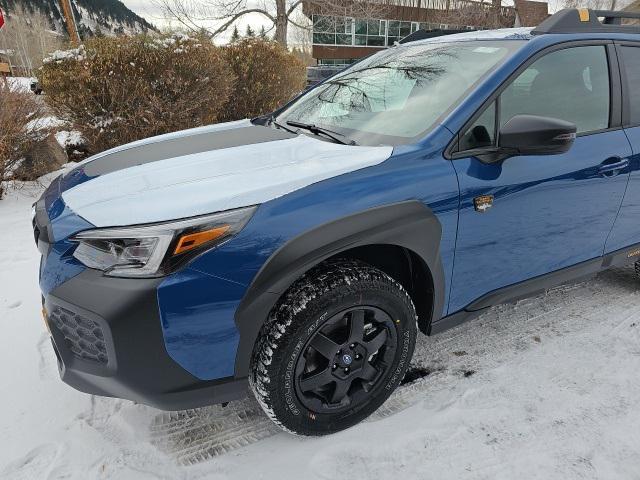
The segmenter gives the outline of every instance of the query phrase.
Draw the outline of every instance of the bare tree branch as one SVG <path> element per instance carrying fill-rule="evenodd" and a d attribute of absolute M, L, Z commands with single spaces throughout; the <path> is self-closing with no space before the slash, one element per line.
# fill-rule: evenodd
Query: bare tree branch
<path fill-rule="evenodd" d="M 301 5 L 303 0 L 297 0 L 291 5 L 287 11 L 287 16 L 290 17 L 296 8 Z"/>
<path fill-rule="evenodd" d="M 261 9 L 247 9 L 239 12 L 231 16 L 228 20 L 215 30 L 214 30 L 210 36 L 215 37 L 220 34 L 227 30 L 233 23 L 241 17 L 250 13 L 257 13 L 261 14 L 265 16 L 275 23 L 276 19 L 272 15 L 266 11 Z"/>

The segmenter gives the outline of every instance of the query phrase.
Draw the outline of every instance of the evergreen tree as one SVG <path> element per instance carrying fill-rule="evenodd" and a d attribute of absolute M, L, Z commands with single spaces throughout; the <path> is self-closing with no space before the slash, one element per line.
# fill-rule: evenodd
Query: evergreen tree
<path fill-rule="evenodd" d="M 264 25 L 262 25 L 261 28 L 259 35 L 260 38 L 264 39 L 268 38 L 267 37 L 266 31 Z"/>
<path fill-rule="evenodd" d="M 252 29 L 250 25 L 247 25 L 246 32 L 245 36 L 248 37 L 255 37 L 255 33 L 253 29 Z"/>
<path fill-rule="evenodd" d="M 240 39 L 240 35 L 236 24 L 234 27 L 230 41 L 232 43 L 236 42 Z"/>

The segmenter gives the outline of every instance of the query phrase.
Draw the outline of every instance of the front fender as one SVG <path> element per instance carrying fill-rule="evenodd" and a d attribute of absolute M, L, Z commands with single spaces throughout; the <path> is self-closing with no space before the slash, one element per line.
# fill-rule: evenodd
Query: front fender
<path fill-rule="evenodd" d="M 235 377 L 243 377 L 248 375 L 253 347 L 261 327 L 282 294 L 302 275 L 322 261 L 352 248 L 369 245 L 393 245 L 405 248 L 413 252 L 423 260 L 431 272 L 434 289 L 432 321 L 442 317 L 445 299 L 445 282 L 440 250 L 442 227 L 432 210 L 419 201 L 411 200 L 373 208 L 332 221 L 314 228 L 295 237 L 285 243 L 267 260 L 251 283 L 235 314 L 235 321 L 240 337 L 236 358 Z"/>

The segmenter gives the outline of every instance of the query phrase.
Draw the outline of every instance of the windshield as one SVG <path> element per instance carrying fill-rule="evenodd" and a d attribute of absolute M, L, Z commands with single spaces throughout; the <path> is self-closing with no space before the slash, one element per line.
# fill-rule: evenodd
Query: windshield
<path fill-rule="evenodd" d="M 362 145 L 395 145 L 404 144 L 423 135 L 437 124 L 438 120 L 455 106 L 475 84 L 505 60 L 514 51 L 522 45 L 523 41 L 471 41 L 465 42 L 410 45 L 388 49 L 361 61 L 304 95 L 277 116 L 277 121 L 281 126 L 291 121 L 311 124 L 336 132 Z"/>

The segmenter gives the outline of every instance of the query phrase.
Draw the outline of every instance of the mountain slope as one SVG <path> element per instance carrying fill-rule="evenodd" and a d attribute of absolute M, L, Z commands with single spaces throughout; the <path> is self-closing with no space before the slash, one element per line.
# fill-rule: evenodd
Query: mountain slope
<path fill-rule="evenodd" d="M 121 34 L 132 34 L 145 32 L 155 29 L 150 23 L 130 10 L 120 0 L 72 0 L 74 13 L 79 30 L 82 36 L 88 36 L 104 34 L 108 35 Z M 50 19 L 52 28 L 60 32 L 65 32 L 62 10 L 57 0 L 0 0 L 0 6 L 10 15 L 19 7 L 32 11 L 41 12 Z"/>

